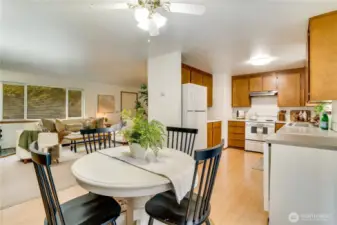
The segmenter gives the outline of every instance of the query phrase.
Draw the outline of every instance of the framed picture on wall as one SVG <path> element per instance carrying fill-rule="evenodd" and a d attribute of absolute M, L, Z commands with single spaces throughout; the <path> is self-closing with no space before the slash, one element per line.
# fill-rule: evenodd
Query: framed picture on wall
<path fill-rule="evenodd" d="M 115 111 L 115 99 L 113 95 L 98 95 L 98 101 L 97 112 L 100 113 L 114 113 Z"/>

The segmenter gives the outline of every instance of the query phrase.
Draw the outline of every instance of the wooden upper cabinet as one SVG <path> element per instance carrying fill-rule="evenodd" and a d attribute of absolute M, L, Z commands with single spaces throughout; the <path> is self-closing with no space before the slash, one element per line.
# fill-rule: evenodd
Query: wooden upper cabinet
<path fill-rule="evenodd" d="M 309 86 L 310 100 L 314 101 L 329 100 L 337 100 L 337 30 L 337 11 L 311 18 L 309 25 Z"/>
<path fill-rule="evenodd" d="M 235 107 L 250 107 L 249 84 L 249 78 L 247 77 L 232 77 L 232 106 Z"/>
<path fill-rule="evenodd" d="M 262 86 L 262 76 L 253 76 L 249 78 L 249 88 L 250 92 L 258 92 L 262 91 L 263 87 Z"/>
<path fill-rule="evenodd" d="M 182 68 L 182 84 L 190 83 L 191 81 L 191 73 L 190 69 L 183 67 Z"/>
<path fill-rule="evenodd" d="M 266 75 L 262 76 L 262 90 L 265 91 L 272 91 L 277 90 L 277 78 L 275 74 L 271 74 L 273 75 Z"/>
<path fill-rule="evenodd" d="M 301 74 L 299 73 L 292 73 L 288 74 L 279 74 L 277 78 L 278 86 L 278 106 L 281 107 L 292 107 L 301 106 Z"/>
<path fill-rule="evenodd" d="M 212 75 L 210 75 L 204 74 L 203 76 L 203 80 L 202 83 L 204 84 L 202 85 L 207 87 L 207 106 L 210 107 L 212 106 L 213 102 L 213 80 Z"/>
<path fill-rule="evenodd" d="M 199 85 L 202 85 L 203 83 L 203 75 L 202 73 L 198 71 L 192 70 L 191 73 L 191 83 Z"/>

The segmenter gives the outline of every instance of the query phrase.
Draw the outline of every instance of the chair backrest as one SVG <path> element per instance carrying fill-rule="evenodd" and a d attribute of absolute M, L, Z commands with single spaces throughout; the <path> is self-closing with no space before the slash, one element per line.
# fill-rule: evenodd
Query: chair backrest
<path fill-rule="evenodd" d="M 44 207 L 47 221 L 48 221 L 48 225 L 65 225 L 65 221 L 63 216 L 58 198 L 51 171 L 50 169 L 51 161 L 51 154 L 38 151 L 38 147 L 37 142 L 33 142 L 30 146 L 30 149 L 33 163 L 36 174 L 39 187 Z"/>
<path fill-rule="evenodd" d="M 190 193 L 189 201 L 186 213 L 186 224 L 189 218 L 193 220 L 193 224 L 197 221 L 201 222 L 205 220 L 208 216 L 210 212 L 210 202 L 217 173 L 222 152 L 224 144 L 224 141 L 222 140 L 221 144 L 214 147 L 202 150 L 196 150 L 194 154 L 195 164 L 195 168 L 192 185 Z M 191 204 L 194 200 L 196 204 Z M 197 174 L 199 170 L 199 175 Z"/>
<path fill-rule="evenodd" d="M 91 153 L 94 151 L 100 150 L 102 149 L 111 148 L 112 141 L 115 148 L 115 133 L 116 129 L 114 128 L 98 128 L 96 129 L 80 130 L 81 135 L 82 134 L 87 154 Z"/>
<path fill-rule="evenodd" d="M 198 132 L 198 129 L 185 128 L 173 127 L 168 127 L 166 128 L 167 132 L 167 147 L 182 151 L 183 152 L 191 156 L 192 156 L 194 147 L 195 139 Z"/>

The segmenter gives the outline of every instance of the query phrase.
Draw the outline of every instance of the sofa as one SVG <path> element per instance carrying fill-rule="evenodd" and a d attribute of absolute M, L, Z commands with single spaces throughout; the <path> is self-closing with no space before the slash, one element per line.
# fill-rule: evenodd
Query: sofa
<path fill-rule="evenodd" d="M 77 133 L 82 129 L 86 127 L 93 129 L 96 128 L 103 128 L 104 126 L 104 118 L 96 118 L 98 119 L 92 118 L 80 118 L 78 119 L 41 119 L 40 123 L 41 129 L 42 130 L 47 132 L 56 133 L 58 134 L 58 140 L 60 144 L 67 144 L 69 141 L 63 138 L 66 136 L 73 133 Z"/>

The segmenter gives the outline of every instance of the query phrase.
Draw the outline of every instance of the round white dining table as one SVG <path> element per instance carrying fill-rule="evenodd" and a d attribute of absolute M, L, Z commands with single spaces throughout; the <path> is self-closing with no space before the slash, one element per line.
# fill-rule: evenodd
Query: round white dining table
<path fill-rule="evenodd" d="M 101 150 L 91 154 L 86 155 L 73 163 L 71 170 L 79 185 L 83 188 L 90 192 L 106 196 L 110 196 L 116 198 L 124 198 L 127 200 L 126 225 L 133 225 L 135 220 L 138 225 L 145 225 L 148 221 L 148 217 L 145 211 L 145 203 L 154 195 L 173 189 L 171 182 L 167 177 L 144 170 L 135 166 L 111 157 L 108 155 L 121 155 L 129 150 L 129 146 L 121 146 L 119 147 Z M 172 149 L 164 148 L 160 151 L 170 151 L 170 157 L 174 157 L 177 165 L 184 165 L 180 168 L 188 170 L 195 166 L 195 162 L 192 157 L 182 152 Z M 180 171 L 183 177 L 184 171 Z"/>

